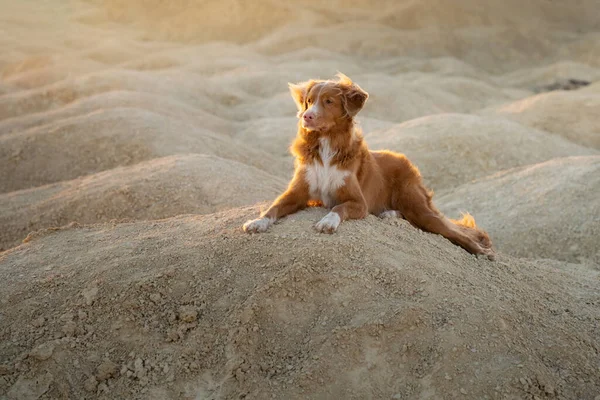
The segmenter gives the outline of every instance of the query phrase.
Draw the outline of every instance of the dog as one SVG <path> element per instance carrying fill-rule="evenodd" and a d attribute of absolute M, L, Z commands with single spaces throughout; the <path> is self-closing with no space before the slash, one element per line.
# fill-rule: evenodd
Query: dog
<path fill-rule="evenodd" d="M 444 216 L 432 203 L 433 193 L 424 186 L 419 170 L 402 154 L 386 151 L 369 151 L 361 131 L 354 119 L 365 104 L 370 95 L 345 75 L 338 73 L 335 80 L 311 80 L 296 84 L 288 84 L 291 94 L 298 108 L 298 132 L 290 150 L 295 158 L 295 173 L 287 188 L 259 218 L 247 221 L 243 226 L 243 230 L 248 233 L 264 232 L 278 219 L 310 206 L 324 206 L 331 210 L 315 225 L 316 231 L 324 233 L 334 233 L 342 222 L 349 219 L 363 219 L 370 213 L 383 218 L 404 218 L 412 225 L 424 231 L 441 235 L 470 253 L 494 259 L 495 255 L 489 235 L 477 227 L 472 216 L 465 213 L 461 220 L 453 220 Z"/>

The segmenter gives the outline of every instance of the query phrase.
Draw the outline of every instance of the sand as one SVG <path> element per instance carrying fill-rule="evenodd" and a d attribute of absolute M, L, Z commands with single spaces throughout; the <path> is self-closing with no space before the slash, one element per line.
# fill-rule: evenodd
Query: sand
<path fill-rule="evenodd" d="M 440 114 L 411 120 L 387 129 L 368 133 L 366 139 L 372 149 L 389 149 L 403 153 L 418 166 L 428 185 L 435 190 L 451 190 L 464 183 L 507 169 L 571 155 L 583 155 L 600 154 L 597 150 L 580 146 L 544 131 L 529 128 L 503 118 L 483 118 L 478 116 L 461 114 Z M 509 147 L 511 151 L 501 151 Z"/>
<path fill-rule="evenodd" d="M 274 226 L 270 232 L 258 237 L 241 234 L 238 225 L 259 211 L 254 206 L 203 216 L 186 216 L 160 221 L 77 227 L 35 235 L 28 245 L 4 252 L 1 271 L 5 346 L 2 354 L 9 359 L 13 379 L 51 379 L 45 396 L 53 398 L 94 396 L 112 398 L 269 398 L 437 398 L 465 396 L 592 398 L 598 390 L 597 369 L 598 269 L 553 261 L 527 261 L 505 256 L 497 263 L 475 258 L 442 238 L 417 231 L 403 220 L 384 221 L 372 216 L 363 221 L 344 224 L 335 236 L 318 236 L 311 227 L 326 211 L 318 209 L 302 212 Z M 98 368 L 106 363 L 115 363 L 114 378 L 102 380 Z M 12 381 L 9 398 L 25 383 Z M 68 243 L 69 252 L 50 251 Z"/>
<path fill-rule="evenodd" d="M 597 242 L 600 232 L 600 203 L 598 199 L 600 183 L 600 155 L 586 157 L 564 157 L 524 167 L 512 169 L 455 188 L 451 193 L 442 196 L 437 200 L 444 212 L 453 216 L 468 209 L 476 218 L 477 222 L 485 226 L 493 238 L 498 249 L 520 257 L 535 258 L 549 258 L 576 262 L 589 260 L 600 264 L 600 247 Z M 541 180 L 545 185 L 538 185 Z"/>
<path fill-rule="evenodd" d="M 0 399 L 486 399 L 597 399 L 600 394 L 600 123 L 600 3 L 596 0 L 570 2 L 475 0 L 404 0 L 316 2 L 157 0 L 0 1 L 0 367 Z M 286 83 L 333 76 L 339 70 L 350 76 L 371 94 L 359 120 L 370 148 L 401 151 L 417 164 L 440 209 L 452 218 L 467 210 L 490 235 L 499 253 L 496 261 L 475 258 L 439 236 L 418 231 L 403 220 L 368 219 L 345 222 L 335 235 L 317 235 L 311 227 L 327 210 L 310 209 L 284 219 L 263 235 L 246 235 L 239 228 L 285 189 L 294 167 L 288 147 L 296 132 L 295 108 Z"/>
<path fill-rule="evenodd" d="M 213 156 L 200 154 L 182 154 L 139 163 L 132 166 L 122 167 L 76 179 L 0 195 L 3 207 L 0 211 L 0 224 L 5 228 L 0 234 L 0 248 L 8 248 L 19 244 L 28 233 L 44 227 L 66 225 L 73 221 L 84 224 L 104 221 L 130 219 L 158 219 L 181 214 L 208 214 L 228 208 L 274 199 L 287 185 L 287 181 L 247 165 Z"/>
<path fill-rule="evenodd" d="M 597 94 L 579 93 L 572 93 L 564 91 L 541 94 L 523 99 L 512 103 L 496 107 L 492 110 L 485 110 L 484 114 L 495 113 L 517 121 L 524 125 L 540 129 L 553 134 L 565 137 L 573 142 L 600 150 L 600 128 L 598 124 L 598 112 L 600 104 Z"/>

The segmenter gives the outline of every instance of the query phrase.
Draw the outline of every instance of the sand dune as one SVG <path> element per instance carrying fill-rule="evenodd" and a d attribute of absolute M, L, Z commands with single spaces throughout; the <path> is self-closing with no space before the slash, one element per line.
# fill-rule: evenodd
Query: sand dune
<path fill-rule="evenodd" d="M 374 132 L 365 136 L 372 149 L 389 149 L 403 153 L 418 166 L 425 180 L 433 190 L 450 190 L 460 184 L 510 168 L 545 161 L 552 158 L 576 155 L 598 154 L 595 150 L 579 146 L 563 139 L 538 130 L 528 128 L 506 119 L 498 118 L 485 118 L 472 115 L 456 114 L 440 114 L 409 121 L 386 130 Z"/>
<path fill-rule="evenodd" d="M 494 77 L 493 80 L 498 84 L 508 85 L 514 87 L 528 88 L 531 90 L 541 90 L 543 87 L 553 83 L 575 78 L 589 82 L 594 82 L 600 80 L 600 71 L 586 63 L 563 60 L 558 62 L 531 68 L 518 69 L 502 75 Z"/>
<path fill-rule="evenodd" d="M 568 2 L 496 0 L 273 1 L 130 0 L 0 1 L 0 328 L 0 399 L 23 400 L 70 398 L 103 399 L 438 399 L 596 399 L 599 392 L 599 270 L 598 235 L 600 67 L 599 0 Z M 242 222 L 257 215 L 286 185 L 294 164 L 287 150 L 296 130 L 296 110 L 286 83 L 333 76 L 338 71 L 348 74 L 371 95 L 358 117 L 370 147 L 401 151 L 417 164 L 441 209 L 453 217 L 470 210 L 498 247 L 498 262 L 474 258 L 443 238 L 418 231 L 402 220 L 368 219 L 343 223 L 336 235 L 316 235 L 311 226 L 327 211 L 313 208 L 284 219 L 264 235 L 249 236 L 240 232 Z M 590 85 L 568 85 L 573 79 Z"/>
<path fill-rule="evenodd" d="M 600 232 L 600 203 L 598 199 L 600 184 L 600 156 L 557 158 L 546 162 L 502 172 L 455 189 L 449 194 L 441 196 L 438 201 L 443 211 L 457 216 L 460 211 L 468 210 L 476 217 L 478 224 L 487 229 L 494 239 L 497 246 L 502 252 L 520 257 L 541 258 L 551 258 L 576 262 L 581 259 L 588 259 L 600 263 L 598 236 Z"/>
<path fill-rule="evenodd" d="M 201 109 L 195 108 L 176 98 L 166 98 L 162 95 L 123 90 L 112 90 L 84 97 L 60 108 L 48 110 L 7 118 L 0 121 L 0 136 L 26 130 L 43 125 L 51 125 L 68 118 L 86 115 L 99 110 L 108 110 L 118 108 L 135 108 L 178 119 L 192 119 L 206 129 L 220 133 L 228 133 L 231 129 L 231 122 L 220 118 Z"/>
<path fill-rule="evenodd" d="M 594 94 L 566 91 L 541 94 L 498 107 L 484 113 L 495 113 L 515 120 L 525 125 L 560 135 L 576 143 L 594 148 L 600 149 L 600 129 L 598 113 L 600 109 L 600 97 Z"/>
<path fill-rule="evenodd" d="M 0 191 L 7 192 L 70 179 L 123 165 L 130 165 L 153 158 L 179 153 L 194 152 L 219 156 L 223 158 L 236 159 L 274 174 L 280 173 L 286 164 L 278 161 L 265 152 L 238 144 L 221 135 L 217 136 L 197 123 L 167 117 L 140 109 L 118 108 L 120 109 L 98 110 L 86 115 L 64 119 L 48 127 L 43 125 L 24 132 L 0 137 L 0 159 L 7 173 L 0 178 Z"/>
<path fill-rule="evenodd" d="M 401 220 L 384 221 L 372 216 L 365 221 L 344 223 L 336 236 L 315 236 L 311 227 L 326 211 L 318 208 L 285 219 L 263 236 L 247 236 L 236 227 L 258 212 L 254 207 L 205 216 L 79 228 L 37 235 L 29 244 L 2 254 L 0 273 L 6 343 L 3 351 L 26 359 L 29 373 L 9 390 L 9 398 L 35 381 L 49 380 L 46 396 L 60 397 L 62 381 L 70 380 L 68 394 L 87 397 L 86 388 L 98 389 L 101 397 L 156 398 L 231 398 L 243 393 L 253 398 L 325 398 L 333 395 L 344 398 L 441 397 L 454 393 L 477 399 L 493 392 L 510 399 L 527 396 L 577 398 L 593 398 L 599 389 L 595 351 L 598 287 L 590 283 L 598 279 L 598 271 L 579 267 L 574 275 L 572 266 L 555 262 L 529 262 L 506 257 L 499 263 L 474 258 L 439 236 L 423 233 Z M 578 377 L 565 376 L 555 367 L 560 364 Z M 78 369 L 71 369 L 69 360 L 78 359 Z M 22 324 L 24 314 L 33 324 Z M 109 387 L 102 381 L 111 376 Z"/>
<path fill-rule="evenodd" d="M 208 214 L 228 208 L 250 204 L 274 198 L 286 188 L 286 181 L 257 169 L 240 163 L 212 156 L 195 154 L 173 156 L 155 159 L 126 167 L 122 167 L 77 179 L 31 189 L 0 195 L 0 201 L 3 205 L 0 215 L 0 223 L 4 228 L 0 234 L 0 248 L 6 249 L 20 243 L 28 233 L 39 229 L 66 225 L 72 222 L 87 224 L 118 219 L 158 219 L 181 214 Z"/>

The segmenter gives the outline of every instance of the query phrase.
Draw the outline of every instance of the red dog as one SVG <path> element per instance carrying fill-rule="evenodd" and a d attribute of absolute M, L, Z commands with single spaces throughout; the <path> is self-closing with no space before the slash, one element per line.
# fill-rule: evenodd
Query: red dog
<path fill-rule="evenodd" d="M 367 93 L 343 74 L 337 74 L 338 80 L 313 80 L 295 85 L 290 83 L 290 90 L 299 110 L 299 130 L 291 150 L 296 159 L 295 174 L 287 189 L 260 218 L 248 221 L 242 226 L 247 233 L 263 232 L 278 219 L 311 205 L 322 205 L 332 210 L 315 225 L 318 232 L 334 233 L 341 222 L 348 219 L 362 219 L 369 213 L 382 217 L 402 217 L 418 228 L 428 232 L 440 234 L 473 254 L 481 254 L 493 259 L 494 255 L 491 242 L 487 233 L 477 228 L 474 220 L 468 213 L 459 221 L 448 219 L 432 205 L 432 193 L 424 187 L 419 171 L 404 155 L 386 151 L 369 151 L 360 130 L 354 123 L 354 118 L 363 107 L 368 97 Z"/>

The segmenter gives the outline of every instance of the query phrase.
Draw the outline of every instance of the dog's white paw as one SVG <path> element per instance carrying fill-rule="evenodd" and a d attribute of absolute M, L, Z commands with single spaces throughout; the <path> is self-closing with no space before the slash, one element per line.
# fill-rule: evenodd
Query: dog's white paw
<path fill-rule="evenodd" d="M 379 218 L 385 219 L 388 218 L 400 218 L 402 217 L 399 211 L 392 210 L 388 210 L 379 214 Z"/>
<path fill-rule="evenodd" d="M 255 233 L 264 232 L 273 224 L 274 220 L 270 218 L 265 217 L 247 221 L 243 226 L 243 230 L 247 233 Z"/>
<path fill-rule="evenodd" d="M 338 213 L 331 211 L 317 223 L 315 227 L 318 232 L 327 233 L 331 233 L 335 232 L 339 225 L 341 221 L 340 217 Z"/>

